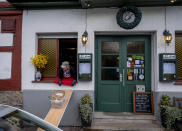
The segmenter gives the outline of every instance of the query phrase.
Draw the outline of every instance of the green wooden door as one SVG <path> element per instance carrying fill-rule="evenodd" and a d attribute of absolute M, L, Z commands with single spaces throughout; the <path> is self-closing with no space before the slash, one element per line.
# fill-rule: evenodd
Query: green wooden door
<path fill-rule="evenodd" d="M 96 87 L 95 91 L 96 101 L 96 111 L 111 112 L 133 112 L 133 103 L 132 92 L 136 91 L 136 86 L 144 85 L 146 91 L 151 91 L 151 59 L 150 36 L 96 36 L 95 55 L 95 75 Z"/>

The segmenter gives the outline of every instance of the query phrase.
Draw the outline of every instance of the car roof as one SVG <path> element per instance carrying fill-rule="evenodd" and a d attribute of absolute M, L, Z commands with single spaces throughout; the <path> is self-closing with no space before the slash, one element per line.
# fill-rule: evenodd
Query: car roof
<path fill-rule="evenodd" d="M 0 118 L 5 116 L 16 111 L 18 109 L 11 107 L 0 104 Z"/>
<path fill-rule="evenodd" d="M 24 119 L 28 120 L 32 122 L 36 125 L 37 125 L 42 128 L 46 130 L 47 131 L 64 131 L 60 129 L 54 125 L 53 125 L 50 123 L 30 113 L 23 110 L 19 109 L 18 108 L 6 105 L 0 104 L 0 118 L 5 117 L 5 116 L 10 114 L 14 112 L 18 112 L 17 113 L 16 115 L 21 118 Z"/>

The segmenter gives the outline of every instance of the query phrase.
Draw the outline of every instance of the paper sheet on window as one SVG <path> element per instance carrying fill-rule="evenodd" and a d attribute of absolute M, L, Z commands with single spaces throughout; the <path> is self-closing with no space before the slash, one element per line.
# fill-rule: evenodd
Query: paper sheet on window
<path fill-rule="evenodd" d="M 91 73 L 91 64 L 89 63 L 80 63 L 79 66 L 79 73 L 82 74 L 87 74 Z"/>
<path fill-rule="evenodd" d="M 175 74 L 176 73 L 175 70 L 175 64 L 173 63 L 164 63 L 163 66 L 163 70 L 164 74 Z"/>

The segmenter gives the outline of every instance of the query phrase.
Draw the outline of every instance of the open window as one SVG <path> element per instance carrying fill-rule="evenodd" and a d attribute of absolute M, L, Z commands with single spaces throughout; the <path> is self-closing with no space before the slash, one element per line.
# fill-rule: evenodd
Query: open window
<path fill-rule="evenodd" d="M 76 75 L 77 73 L 77 39 L 75 38 L 39 38 L 38 43 L 38 54 L 40 54 L 47 55 L 49 59 L 48 60 L 48 64 L 47 64 L 45 69 L 43 69 L 41 73 L 42 73 L 42 81 L 47 82 L 53 82 L 58 75 L 59 75 L 60 65 L 61 65 L 63 61 L 67 61 L 70 63 L 71 67 L 75 69 Z"/>

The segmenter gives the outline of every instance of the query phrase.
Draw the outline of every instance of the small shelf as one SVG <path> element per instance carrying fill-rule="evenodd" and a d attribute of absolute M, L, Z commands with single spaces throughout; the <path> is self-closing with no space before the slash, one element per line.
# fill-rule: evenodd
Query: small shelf
<path fill-rule="evenodd" d="M 31 82 L 34 83 L 54 83 L 54 80 L 57 78 L 52 79 L 54 78 L 47 79 L 49 78 L 44 79 L 46 78 L 41 79 L 43 80 L 37 81 L 35 80 Z"/>

